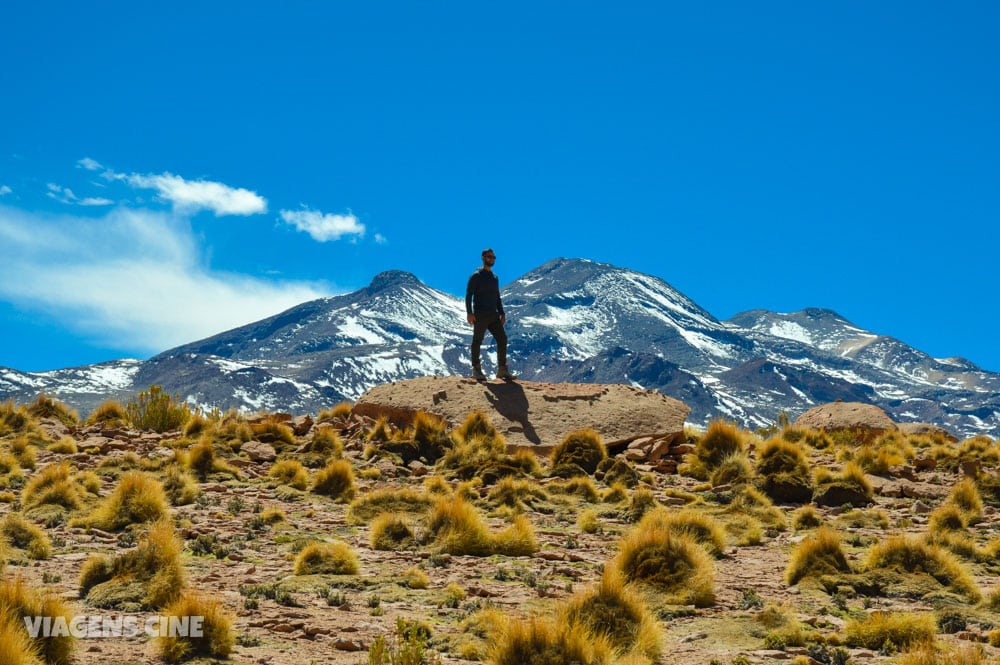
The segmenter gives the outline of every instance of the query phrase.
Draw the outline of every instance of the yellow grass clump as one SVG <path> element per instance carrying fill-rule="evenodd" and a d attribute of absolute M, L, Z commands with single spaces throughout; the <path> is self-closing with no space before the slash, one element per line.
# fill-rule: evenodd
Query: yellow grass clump
<path fill-rule="evenodd" d="M 72 469 L 66 461 L 46 466 L 28 482 L 22 493 L 22 502 L 25 508 L 29 508 L 41 505 L 58 505 L 70 510 L 78 509 L 81 504 L 80 487 L 71 479 Z"/>
<path fill-rule="evenodd" d="M 931 643 L 925 643 L 899 656 L 896 660 L 896 665 L 995 665 L 996 661 L 989 658 L 981 645 L 965 645 L 956 647 L 952 644 L 940 647 Z"/>
<path fill-rule="evenodd" d="M 595 636 L 579 623 L 562 623 L 538 617 L 532 617 L 525 620 L 503 616 L 503 621 L 489 651 L 486 661 L 489 665 L 603 665 L 611 662 L 614 652 L 607 640 Z"/>
<path fill-rule="evenodd" d="M 952 588 L 972 602 L 979 602 L 981 594 L 972 577 L 952 554 L 937 546 L 930 544 L 919 538 L 904 536 L 893 536 L 874 545 L 869 552 L 865 565 L 866 571 L 881 569 L 889 569 L 905 574 L 922 573 L 930 576 L 943 586 Z"/>
<path fill-rule="evenodd" d="M 42 528 L 30 522 L 20 515 L 10 512 L 0 523 L 0 536 L 13 547 L 24 551 L 31 560 L 48 559 L 51 555 L 52 546 L 49 538 Z"/>
<path fill-rule="evenodd" d="M 130 471 L 123 475 L 115 489 L 89 517 L 72 521 L 76 525 L 91 526 L 110 531 L 120 530 L 130 525 L 156 521 L 168 515 L 168 501 L 162 485 L 155 477 L 141 471 Z"/>
<path fill-rule="evenodd" d="M 107 400 L 100 405 L 86 418 L 86 424 L 90 425 L 99 424 L 109 428 L 114 428 L 126 425 L 127 421 L 127 415 L 124 408 L 121 403 L 113 400 Z"/>
<path fill-rule="evenodd" d="M 79 424 L 79 417 L 76 411 L 65 404 L 54 399 L 42 393 L 32 403 L 27 406 L 27 412 L 35 418 L 40 420 L 46 418 L 57 419 L 65 425 L 70 426 Z"/>
<path fill-rule="evenodd" d="M 268 472 L 268 476 L 276 480 L 281 484 L 288 485 L 296 489 L 305 490 L 308 486 L 309 477 L 306 469 L 298 460 L 292 459 L 285 459 L 274 462 Z"/>
<path fill-rule="evenodd" d="M 364 493 L 349 504 L 346 517 L 348 523 L 357 525 L 367 523 L 380 514 L 386 512 L 422 515 L 426 513 L 434 503 L 434 498 L 411 487 L 388 487 Z"/>
<path fill-rule="evenodd" d="M 307 451 L 319 454 L 325 457 L 331 457 L 338 458 L 342 456 L 343 448 L 343 442 L 336 430 L 332 427 L 322 427 L 315 430 L 312 438 L 307 445 Z"/>
<path fill-rule="evenodd" d="M 427 521 L 428 534 L 444 552 L 457 555 L 487 556 L 493 554 L 501 554 L 511 556 L 524 556 L 534 553 L 538 547 L 531 524 L 525 516 L 521 515 L 516 516 L 508 528 L 496 534 L 491 533 L 475 508 L 460 496 L 456 495 L 452 497 L 437 499 Z"/>
<path fill-rule="evenodd" d="M 640 595 L 627 587 L 619 571 L 612 567 L 607 567 L 599 585 L 577 593 L 568 600 L 560 613 L 564 622 L 581 624 L 587 631 L 604 639 L 619 653 L 636 652 L 656 663 L 663 651 L 663 637 L 659 622 L 646 605 Z"/>
<path fill-rule="evenodd" d="M 72 437 L 66 436 L 46 447 L 50 452 L 58 454 L 78 454 L 78 448 L 75 441 Z"/>
<path fill-rule="evenodd" d="M 715 574 L 711 559 L 704 549 L 689 536 L 670 532 L 661 525 L 646 529 L 632 528 L 620 542 L 619 553 L 613 563 L 629 582 L 643 582 L 657 589 L 666 603 L 707 607 L 715 602 L 714 580 Z"/>
<path fill-rule="evenodd" d="M 35 590 L 18 577 L 13 579 L 4 579 L 0 585 L 0 654 L 5 658 L 3 663 L 15 663 L 57 665 L 68 665 L 71 661 L 76 642 L 73 637 L 60 631 L 50 637 L 40 636 L 33 638 L 29 635 L 23 617 L 51 617 L 53 624 L 67 624 L 75 616 L 69 605 L 56 595 Z"/>
<path fill-rule="evenodd" d="M 346 543 L 338 541 L 333 543 L 319 542 L 312 542 L 300 551 L 295 560 L 293 569 L 294 575 L 332 574 L 343 575 L 353 575 L 358 573 L 360 569 L 360 562 L 355 552 Z"/>
<path fill-rule="evenodd" d="M 790 585 L 794 585 L 804 578 L 814 576 L 839 573 L 850 573 L 851 569 L 842 548 L 840 539 L 836 531 L 828 527 L 820 527 L 814 534 L 801 541 L 792 552 L 785 573 L 785 580 Z"/>
<path fill-rule="evenodd" d="M 555 472 L 561 467 L 569 468 L 574 465 L 580 469 L 586 474 L 593 474 L 600 462 L 607 458 L 607 452 L 600 434 L 591 428 L 587 428 L 571 432 L 552 450 L 550 459 L 553 470 L 553 475 L 563 475 Z"/>
<path fill-rule="evenodd" d="M 932 643 L 937 631 L 937 626 L 933 615 L 928 613 L 921 614 L 908 612 L 879 612 L 871 613 L 862 619 L 849 621 L 845 628 L 845 644 L 852 647 L 860 647 L 875 650 L 884 649 L 888 646 L 897 651 L 908 649 L 912 647 Z"/>
<path fill-rule="evenodd" d="M 416 543 L 416 539 L 413 531 L 402 515 L 393 513 L 383 513 L 376 517 L 371 526 L 370 544 L 373 549 L 380 550 L 398 550 L 411 549 Z"/>
<path fill-rule="evenodd" d="M 157 647 L 158 651 L 165 661 L 174 663 L 200 656 L 211 658 L 228 658 L 235 643 L 235 633 L 233 627 L 233 616 L 217 601 L 190 593 L 185 593 L 165 609 L 162 615 Z M 200 636 L 171 634 L 171 626 L 191 626 L 191 617 L 200 617 Z"/>
<path fill-rule="evenodd" d="M 682 469 L 687 474 L 702 480 L 708 480 L 711 473 L 721 465 L 724 460 L 735 454 L 745 453 L 744 433 L 734 423 L 722 420 L 716 420 L 711 422 L 705 433 L 700 436 L 695 446 L 695 451 L 687 457 L 687 462 Z"/>
<path fill-rule="evenodd" d="M 687 536 L 702 546 L 710 554 L 715 557 L 722 557 L 726 544 L 726 537 L 724 529 L 715 519 L 708 515 L 692 509 L 683 509 L 679 511 L 673 511 L 663 507 L 656 507 L 644 515 L 635 528 L 639 530 L 663 528 L 672 533 Z"/>
<path fill-rule="evenodd" d="M 954 487 L 947 500 L 947 502 L 957 507 L 963 513 L 965 524 L 973 524 L 982 519 L 983 502 L 976 484 L 972 478 L 965 478 Z"/>
<path fill-rule="evenodd" d="M 175 535 L 173 527 L 168 520 L 159 520 L 152 525 L 148 531 L 141 536 L 137 547 L 113 558 L 101 555 L 93 555 L 82 566 L 78 584 L 81 597 L 94 607 L 132 611 L 163 608 L 179 597 L 186 583 L 181 555 L 182 545 Z"/>
<path fill-rule="evenodd" d="M 317 422 L 329 422 L 344 421 L 351 416 L 353 407 L 350 402 L 342 402 L 329 409 L 321 410 L 317 417 Z"/>
<path fill-rule="evenodd" d="M 349 500 L 354 496 L 356 489 L 354 472 L 349 460 L 338 459 L 332 461 L 323 468 L 316 472 L 313 482 L 313 493 L 329 496 L 335 499 L 345 501 Z"/>
<path fill-rule="evenodd" d="M 237 476 L 238 472 L 222 459 L 217 456 L 214 442 L 211 436 L 206 435 L 197 443 L 191 446 L 182 457 L 186 467 L 202 481 L 207 480 L 210 474 L 218 472 Z"/>

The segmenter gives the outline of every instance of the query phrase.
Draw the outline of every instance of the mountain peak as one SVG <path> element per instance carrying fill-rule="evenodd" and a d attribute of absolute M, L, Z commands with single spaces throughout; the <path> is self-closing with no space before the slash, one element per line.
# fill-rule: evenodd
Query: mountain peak
<path fill-rule="evenodd" d="M 413 273 L 399 270 L 388 270 L 375 275 L 367 288 L 368 293 L 382 291 L 394 287 L 414 285 L 424 285 Z"/>

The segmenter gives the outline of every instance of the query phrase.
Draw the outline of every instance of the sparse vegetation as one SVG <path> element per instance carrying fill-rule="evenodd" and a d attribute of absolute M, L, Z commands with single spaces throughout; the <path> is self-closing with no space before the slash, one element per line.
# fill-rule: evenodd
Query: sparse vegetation
<path fill-rule="evenodd" d="M 113 492 L 89 517 L 74 522 L 86 526 L 94 526 L 107 531 L 120 530 L 130 525 L 156 521 L 168 515 L 168 501 L 162 485 L 155 477 L 141 471 L 130 471 L 123 476 Z"/>
<path fill-rule="evenodd" d="M 331 462 L 322 469 L 316 472 L 313 482 L 313 493 L 325 495 L 338 500 L 347 501 L 352 498 L 356 490 L 353 468 L 348 460 L 339 459 Z"/>
<path fill-rule="evenodd" d="M 235 634 L 233 628 L 233 618 L 218 601 L 187 592 L 167 607 L 162 615 L 169 624 L 170 618 L 174 618 L 181 626 L 192 617 L 201 617 L 201 636 L 180 636 L 170 635 L 158 637 L 157 648 L 162 658 L 169 663 L 179 662 L 200 656 L 215 658 L 228 658 L 235 643 Z"/>
<path fill-rule="evenodd" d="M 851 569 L 842 548 L 840 538 L 834 530 L 827 527 L 821 527 L 812 535 L 804 539 L 792 552 L 785 574 L 785 579 L 788 584 L 795 585 L 805 577 L 836 573 L 850 573 Z"/>
<path fill-rule="evenodd" d="M 692 604 L 699 607 L 708 606 L 715 602 L 714 579 L 714 568 L 710 558 L 703 548 L 688 535 L 672 533 L 660 525 L 647 529 L 633 528 L 622 541 L 615 563 L 629 582 L 642 582 L 656 588 L 666 602 L 674 604 Z"/>
<path fill-rule="evenodd" d="M 311 543 L 301 550 L 295 559 L 293 571 L 295 575 L 330 574 L 345 575 L 356 575 L 360 569 L 360 562 L 356 554 L 346 543 L 338 541 L 333 543 L 319 542 Z"/>
<path fill-rule="evenodd" d="M 143 391 L 128 400 L 125 406 L 126 417 L 129 425 L 138 429 L 162 432 L 181 428 L 192 414 L 187 406 L 180 402 L 179 397 L 172 397 L 163 391 L 162 386 L 152 385 L 147 391 Z"/>

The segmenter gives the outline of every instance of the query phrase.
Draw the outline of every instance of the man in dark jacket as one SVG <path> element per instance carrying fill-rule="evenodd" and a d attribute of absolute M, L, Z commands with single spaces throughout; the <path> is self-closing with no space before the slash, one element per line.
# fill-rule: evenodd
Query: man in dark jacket
<path fill-rule="evenodd" d="M 508 370 L 506 354 L 507 350 L 507 338 L 504 328 L 506 318 L 501 300 L 498 277 L 491 271 L 497 257 L 491 248 L 482 252 L 483 266 L 469 278 L 466 294 L 467 322 L 473 326 L 473 336 L 471 348 L 472 376 L 477 380 L 487 380 L 481 369 L 481 345 L 487 330 L 493 335 L 497 345 L 497 359 L 498 363 L 497 378 L 506 379 L 514 378 Z"/>

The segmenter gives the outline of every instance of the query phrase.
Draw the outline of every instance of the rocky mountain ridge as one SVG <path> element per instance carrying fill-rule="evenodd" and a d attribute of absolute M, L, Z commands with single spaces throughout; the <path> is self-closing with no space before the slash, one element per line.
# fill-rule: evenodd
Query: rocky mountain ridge
<path fill-rule="evenodd" d="M 817 308 L 785 314 L 753 309 L 722 322 L 659 278 L 584 259 L 553 259 L 503 288 L 512 365 L 523 378 L 531 381 L 624 384 L 658 391 L 691 406 L 690 423 L 701 424 L 721 415 L 750 427 L 772 424 L 782 411 L 794 418 L 814 405 L 839 399 L 874 403 L 900 422 L 930 422 L 966 436 L 977 433 L 1000 434 L 1000 374 L 987 372 L 962 358 L 936 359 L 895 339 L 861 329 L 834 312 Z M 425 375 L 467 375 L 469 332 L 461 299 L 427 286 L 410 273 L 391 271 L 377 275 L 367 287 L 351 293 L 308 302 L 269 318 L 167 351 L 145 361 L 126 360 L 36 374 L 0 368 L 0 398 L 27 401 L 43 390 L 85 412 L 107 397 L 122 398 L 155 383 L 199 406 L 312 413 L 342 400 L 354 400 L 372 386 Z"/>

